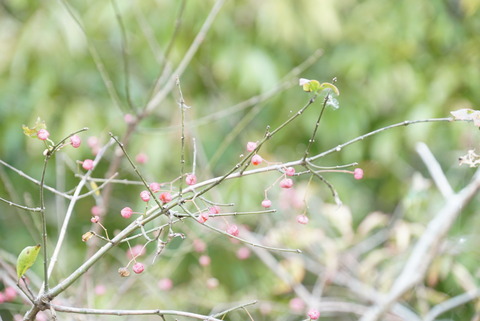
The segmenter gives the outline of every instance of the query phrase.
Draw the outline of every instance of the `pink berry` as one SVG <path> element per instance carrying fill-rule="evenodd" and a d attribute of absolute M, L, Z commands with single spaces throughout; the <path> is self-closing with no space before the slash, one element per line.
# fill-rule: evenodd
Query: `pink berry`
<path fill-rule="evenodd" d="M 295 168 L 291 167 L 289 167 L 285 169 L 285 174 L 288 176 L 293 176 L 295 173 Z"/>
<path fill-rule="evenodd" d="M 308 217 L 304 215 L 298 215 L 296 218 L 297 222 L 301 224 L 307 224 L 309 221 Z"/>
<path fill-rule="evenodd" d="M 207 212 L 204 212 L 200 213 L 197 219 L 200 223 L 205 223 L 209 218 L 209 213 Z"/>
<path fill-rule="evenodd" d="M 312 320 L 316 320 L 320 317 L 320 313 L 319 311 L 315 309 L 311 309 L 308 313 L 308 317 Z"/>
<path fill-rule="evenodd" d="M 135 160 L 136 158 L 136 162 L 140 164 L 144 164 L 148 162 L 148 156 L 144 153 L 139 153 L 138 155 L 137 153 Z"/>
<path fill-rule="evenodd" d="M 12 301 L 17 297 L 17 293 L 15 289 L 16 288 L 10 287 L 6 287 L 4 291 L 5 300 L 8 301 Z"/>
<path fill-rule="evenodd" d="M 121 216 L 127 219 L 130 218 L 133 212 L 133 210 L 129 207 L 124 207 L 121 211 Z"/>
<path fill-rule="evenodd" d="M 292 179 L 288 178 L 286 178 L 282 180 L 279 185 L 280 185 L 281 188 L 289 189 L 290 188 L 293 186 L 293 182 Z"/>
<path fill-rule="evenodd" d="M 359 180 L 363 178 L 364 173 L 362 169 L 361 168 L 357 168 L 354 170 L 354 174 L 353 174 L 355 179 Z"/>
<path fill-rule="evenodd" d="M 211 261 L 211 258 L 207 255 L 204 255 L 200 256 L 199 260 L 199 264 L 203 266 L 207 266 L 210 265 Z"/>
<path fill-rule="evenodd" d="M 125 114 L 124 116 L 124 120 L 126 124 L 131 124 L 135 122 L 135 116 L 131 114 Z"/>
<path fill-rule="evenodd" d="M 261 204 L 262 206 L 262 207 L 266 208 L 270 208 L 272 204 L 272 202 L 268 199 L 264 199 L 266 200 L 263 200 Z"/>
<path fill-rule="evenodd" d="M 130 259 L 132 259 L 145 254 L 146 252 L 146 250 L 144 246 L 139 244 L 140 245 L 136 245 L 128 250 L 127 253 L 127 257 Z"/>
<path fill-rule="evenodd" d="M 289 305 L 290 309 L 294 312 L 298 313 L 304 310 L 305 308 L 305 304 L 303 300 L 301 298 L 295 297 L 290 300 Z"/>
<path fill-rule="evenodd" d="M 50 134 L 46 129 L 40 129 L 37 133 L 37 137 L 41 140 L 47 140 Z"/>
<path fill-rule="evenodd" d="M 186 182 L 188 185 L 192 185 L 196 184 L 197 180 L 196 176 L 193 174 L 188 174 L 186 177 Z"/>
<path fill-rule="evenodd" d="M 92 170 L 94 166 L 94 164 L 93 160 L 89 159 L 87 159 L 82 162 L 82 167 L 86 170 Z"/>
<path fill-rule="evenodd" d="M 139 274 L 143 272 L 145 268 L 143 264 L 139 262 L 138 262 L 136 263 L 135 263 L 132 269 L 134 273 Z"/>
<path fill-rule="evenodd" d="M 238 225 L 233 224 L 229 226 L 226 231 L 227 233 L 233 236 L 238 236 L 239 234 L 239 230 L 237 226 Z"/>
<path fill-rule="evenodd" d="M 148 191 L 145 190 L 140 193 L 140 198 L 143 200 L 141 201 L 148 202 L 150 199 L 150 195 Z"/>
<path fill-rule="evenodd" d="M 241 247 L 237 250 L 236 254 L 237 258 L 241 260 L 244 260 L 250 257 L 250 249 L 246 247 Z"/>
<path fill-rule="evenodd" d="M 161 185 L 159 183 L 155 182 L 154 182 L 150 184 L 149 187 L 153 193 L 157 193 L 158 192 L 161 190 Z"/>
<path fill-rule="evenodd" d="M 5 302 L 6 302 L 6 300 L 5 296 L 1 291 L 0 293 L 0 304 L 1 304 Z M 19 319 L 22 320 L 23 320 L 23 318 Z"/>
<path fill-rule="evenodd" d="M 220 208 L 217 206 L 213 206 L 209 208 L 209 213 L 212 214 L 219 214 L 220 212 Z"/>
<path fill-rule="evenodd" d="M 159 286 L 160 290 L 166 291 L 170 290 L 173 286 L 173 281 L 171 279 L 167 278 L 162 278 L 164 279 L 160 279 L 158 283 L 158 288 Z"/>
<path fill-rule="evenodd" d="M 95 216 L 91 218 L 91 222 L 94 223 L 98 223 L 100 221 L 100 217 L 99 216 Z"/>
<path fill-rule="evenodd" d="M 70 140 L 71 144 L 74 148 L 78 148 L 81 144 L 81 139 L 78 135 L 74 135 L 70 137 Z"/>
<path fill-rule="evenodd" d="M 94 289 L 94 293 L 97 295 L 103 295 L 105 294 L 107 289 L 105 285 L 101 284 L 97 285 L 96 285 Z"/>
<path fill-rule="evenodd" d="M 251 152 L 257 148 L 257 143 L 255 142 L 248 142 L 246 148 L 248 152 Z"/>
<path fill-rule="evenodd" d="M 101 216 L 103 214 L 103 210 L 100 206 L 96 205 L 91 208 L 91 214 L 94 216 Z"/>
<path fill-rule="evenodd" d="M 200 239 L 195 239 L 193 242 L 193 246 L 195 251 L 199 253 L 204 252 L 206 249 L 206 243 Z"/>
<path fill-rule="evenodd" d="M 252 157 L 251 161 L 252 165 L 258 165 L 262 163 L 263 159 L 260 155 L 256 154 Z"/>
<path fill-rule="evenodd" d="M 169 192 L 165 192 L 160 194 L 159 198 L 162 202 L 163 203 L 167 203 L 171 201 L 172 200 L 172 196 Z"/>

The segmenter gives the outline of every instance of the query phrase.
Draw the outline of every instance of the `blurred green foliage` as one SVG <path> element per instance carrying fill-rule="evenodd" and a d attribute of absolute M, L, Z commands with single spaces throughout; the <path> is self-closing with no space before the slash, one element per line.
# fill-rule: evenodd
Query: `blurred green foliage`
<path fill-rule="evenodd" d="M 480 97 L 480 3 L 474 0 L 403 1 L 353 0 L 305 1 L 247 0 L 226 2 L 196 55 L 180 78 L 187 106 L 187 167 L 192 165 L 192 137 L 197 138 L 197 176 L 201 180 L 220 175 L 236 164 L 247 142 L 261 140 L 267 125 L 274 129 L 310 99 L 296 84 L 258 104 L 236 109 L 231 107 L 253 96 L 264 94 L 279 84 L 285 75 L 320 48 L 324 55 L 298 76 L 330 83 L 334 77 L 341 93 L 339 110 L 328 109 L 322 120 L 312 155 L 378 128 L 409 119 L 448 117 L 449 111 L 460 108 L 478 108 Z M 165 64 L 163 53 L 171 45 L 166 65 L 175 68 L 181 61 L 213 5 L 213 1 L 185 1 L 162 0 L 152 1 L 49 1 L 5 0 L 0 3 L 0 158 L 38 180 L 43 166 L 42 142 L 23 136 L 21 125 L 33 125 L 38 116 L 45 120 L 53 140 L 57 141 L 78 129 L 88 127 L 80 150 L 66 149 L 50 163 L 47 184 L 69 191 L 79 182 L 72 173 L 79 170 L 75 161 L 92 157 L 86 143 L 88 136 L 97 136 L 103 144 L 108 140 L 108 132 L 122 136 L 126 128 L 123 115 L 137 113 L 150 99 L 155 82 Z M 320 165 L 330 166 L 358 162 L 365 171 L 364 181 L 353 181 L 350 175 L 326 174 L 345 204 L 351 208 L 354 228 L 370 213 L 377 210 L 390 214 L 403 206 L 407 222 L 425 222 L 442 206 L 442 198 L 434 188 L 422 194 L 412 186 L 416 172 L 429 176 L 415 151 L 415 142 L 426 141 L 457 190 L 467 183 L 474 170 L 457 166 L 457 157 L 479 144 L 478 129 L 463 123 L 438 123 L 402 127 L 365 140 L 321 160 Z M 94 298 L 94 307 L 113 308 L 112 303 L 121 302 L 123 308 L 172 308 L 208 313 L 212 307 L 229 302 L 244 302 L 246 298 L 263 300 L 254 320 L 298 320 L 285 312 L 292 293 L 277 290 L 278 281 L 259 260 L 238 261 L 233 252 L 240 246 L 192 224 L 184 224 L 188 240 L 172 242 L 160 260 L 146 270 L 156 279 L 171 276 L 176 287 L 170 293 L 159 293 L 155 285 L 136 277 L 106 291 L 116 299 Z M 128 146 L 129 154 L 147 153 L 150 161 L 139 168 L 149 181 L 166 182 L 178 177 L 180 166 L 180 114 L 177 102 L 180 96 L 175 90 L 144 120 Z M 271 162 L 301 159 L 321 106 L 318 102 L 307 112 L 265 145 L 261 155 Z M 2 203 L 0 207 L 0 241 L 5 252 L 18 253 L 25 245 L 39 240 L 38 220 L 35 216 L 13 209 Z M 277 178 L 273 173 L 227 183 L 211 196 L 216 201 L 235 204 L 236 211 L 258 209 L 264 190 Z M 85 245 L 78 240 L 89 227 L 90 208 L 96 203 L 90 198 L 79 201 L 69 232 L 61 270 L 54 278 L 62 278 L 85 259 Z M 1 167 L 0 196 L 22 204 L 38 206 L 38 187 L 7 168 Z M 106 226 L 112 232 L 125 224 L 117 214 L 123 206 L 142 208 L 137 196 L 142 187 L 114 185 Z M 123 248 L 114 251 L 109 259 L 97 267 L 94 280 L 81 284 L 80 289 L 95 283 L 120 284 L 115 270 L 126 261 Z M 322 227 L 321 209 L 324 203 L 333 203 L 330 191 L 322 184 L 312 187 L 310 213 L 314 226 Z M 49 220 L 50 242 L 54 242 L 66 205 L 48 194 L 47 209 Z M 479 204 L 476 200 L 456 224 L 453 235 L 474 234 L 480 223 L 474 214 Z M 198 266 L 198 256 L 188 244 L 197 237 L 207 242 L 212 264 L 208 269 Z M 270 221 L 261 216 L 237 219 L 254 230 L 267 234 Z M 92 55 L 93 49 L 118 98 L 110 96 Z M 285 207 L 273 221 L 291 220 L 302 209 Z M 451 311 L 451 320 L 471 319 L 473 307 Z M 114 155 L 108 153 L 93 174 L 102 178 Z M 449 296 L 461 293 L 452 280 L 444 279 L 442 285 Z M 120 170 L 120 178 L 138 179 L 125 161 Z M 122 298 L 123 289 L 144 295 L 142 302 Z M 205 280 L 216 277 L 220 284 L 214 291 L 205 287 Z M 272 192 L 273 204 L 281 202 L 282 193 Z M 237 313 L 230 320 L 244 320 L 246 316 Z M 464 263 L 473 272 L 476 260 Z M 179 30 L 175 29 L 177 17 L 182 12 Z M 122 25 L 127 42 L 123 42 Z M 121 21 L 116 17 L 116 5 Z"/>

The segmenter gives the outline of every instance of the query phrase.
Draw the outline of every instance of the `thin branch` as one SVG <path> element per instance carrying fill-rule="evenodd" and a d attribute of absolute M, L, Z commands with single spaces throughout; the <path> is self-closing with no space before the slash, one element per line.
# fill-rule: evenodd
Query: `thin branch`
<path fill-rule="evenodd" d="M 360 321 L 377 321 L 389 310 L 391 305 L 398 300 L 401 296 L 418 283 L 422 281 L 428 268 L 438 251 L 439 247 L 453 223 L 460 213 L 463 207 L 473 198 L 480 188 L 480 174 L 477 173 L 469 184 L 458 193 L 448 198 L 446 203 L 442 209 L 428 225 L 425 231 L 414 247 L 401 273 L 396 279 L 384 300 L 374 306 L 362 317 Z"/>
<path fill-rule="evenodd" d="M 480 287 L 469 291 L 462 294 L 449 299 L 437 305 L 430 310 L 424 317 L 424 321 L 433 321 L 439 316 L 444 313 L 457 307 L 465 304 L 480 297 Z"/>
<path fill-rule="evenodd" d="M 14 202 L 7 200 L 1 197 L 0 196 L 0 201 L 2 201 L 6 203 L 11 206 L 16 207 L 20 209 L 21 209 L 33 212 L 41 212 L 42 210 L 42 208 L 36 207 L 38 208 L 33 208 L 29 207 L 14 203 Z"/>
<path fill-rule="evenodd" d="M 181 76 L 202 43 L 205 38 L 208 31 L 212 25 L 215 18 L 218 13 L 226 0 L 217 0 L 212 8 L 203 25 L 194 40 L 190 47 L 187 51 L 179 65 L 171 75 L 165 84 L 162 88 L 162 90 L 155 94 L 151 100 L 147 104 L 144 110 L 144 114 L 150 114 L 153 110 L 157 106 L 166 98 L 167 94 L 171 91 L 175 84 L 175 79 Z"/>
<path fill-rule="evenodd" d="M 137 316 L 142 315 L 154 315 L 163 316 L 168 315 L 179 316 L 208 321 L 223 321 L 212 316 L 204 315 L 188 312 L 172 310 L 163 310 L 159 309 L 147 310 L 125 310 L 103 309 L 78 308 L 74 307 L 70 307 L 54 304 L 50 304 L 57 312 L 61 312 L 81 314 L 90 315 L 107 315 L 122 316 L 133 315 Z"/>
<path fill-rule="evenodd" d="M 452 196 L 454 192 L 443 171 L 440 165 L 428 147 L 425 143 L 418 142 L 415 147 L 417 152 L 422 159 L 437 187 L 445 199 L 447 199 Z"/>

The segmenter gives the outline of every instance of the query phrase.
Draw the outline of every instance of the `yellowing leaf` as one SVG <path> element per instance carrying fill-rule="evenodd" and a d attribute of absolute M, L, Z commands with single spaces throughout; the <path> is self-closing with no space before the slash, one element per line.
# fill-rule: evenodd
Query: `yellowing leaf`
<path fill-rule="evenodd" d="M 34 246 L 29 246 L 23 249 L 19 255 L 17 261 L 17 265 L 16 267 L 17 271 L 17 275 L 19 279 L 23 276 L 26 272 L 35 262 L 41 247 L 41 246 L 42 245 L 38 244 Z"/>

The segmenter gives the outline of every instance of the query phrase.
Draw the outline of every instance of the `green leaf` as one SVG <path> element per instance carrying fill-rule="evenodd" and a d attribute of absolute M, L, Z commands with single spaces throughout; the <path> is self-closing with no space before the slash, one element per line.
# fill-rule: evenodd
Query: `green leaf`
<path fill-rule="evenodd" d="M 24 125 L 22 125 L 22 128 L 25 135 L 31 137 L 35 137 L 37 136 L 37 132 L 41 129 L 47 129 L 47 127 L 44 120 L 43 122 L 39 116 L 37 119 L 34 127 L 30 128 L 28 126 Z"/>
<path fill-rule="evenodd" d="M 38 244 L 34 246 L 29 246 L 23 249 L 19 255 L 17 261 L 17 267 L 16 265 L 18 279 L 20 279 L 26 272 L 35 262 L 41 247 L 41 246 L 42 245 Z"/>
<path fill-rule="evenodd" d="M 340 95 L 338 88 L 334 85 L 330 83 L 324 82 L 326 83 L 322 83 L 319 87 L 319 90 L 331 89 L 337 96 Z"/>

